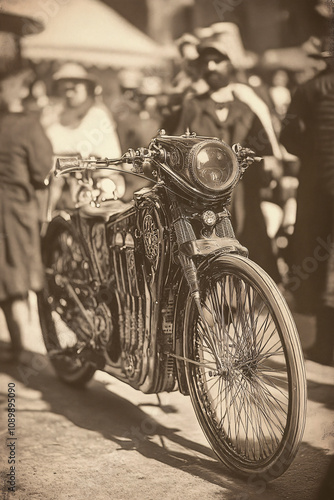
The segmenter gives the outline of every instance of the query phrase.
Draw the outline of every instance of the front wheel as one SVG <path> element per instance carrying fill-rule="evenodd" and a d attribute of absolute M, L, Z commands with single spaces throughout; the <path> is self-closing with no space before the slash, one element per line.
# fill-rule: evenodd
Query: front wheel
<path fill-rule="evenodd" d="M 197 306 L 192 298 L 188 299 L 185 316 L 184 343 L 185 357 L 196 362 L 186 362 L 186 373 L 192 402 L 199 422 L 214 451 L 222 462 L 232 470 L 245 477 L 260 475 L 266 480 L 272 480 L 279 476 L 288 468 L 296 453 L 303 434 L 306 411 L 306 383 L 303 357 L 297 331 L 287 304 L 272 279 L 255 263 L 241 256 L 229 255 L 220 257 L 200 271 L 201 307 Z"/>

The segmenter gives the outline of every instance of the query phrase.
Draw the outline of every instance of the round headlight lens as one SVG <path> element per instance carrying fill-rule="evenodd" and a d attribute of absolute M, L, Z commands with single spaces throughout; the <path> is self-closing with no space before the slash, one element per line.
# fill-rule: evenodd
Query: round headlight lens
<path fill-rule="evenodd" d="M 194 155 L 191 168 L 195 181 L 199 183 L 207 189 L 214 191 L 221 191 L 228 188 L 235 178 L 237 171 L 237 162 L 232 151 L 226 146 L 210 142 L 209 144 L 205 143 L 201 145 Z"/>

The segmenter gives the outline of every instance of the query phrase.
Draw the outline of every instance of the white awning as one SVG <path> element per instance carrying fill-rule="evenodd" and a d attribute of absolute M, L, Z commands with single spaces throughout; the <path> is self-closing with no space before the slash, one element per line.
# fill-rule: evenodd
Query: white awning
<path fill-rule="evenodd" d="M 18 0 L 14 3 L 10 0 L 2 0 L 3 10 L 31 16 L 44 23 L 45 29 L 42 33 L 25 37 L 22 41 L 22 52 L 24 57 L 36 61 L 46 60 L 75 61 L 83 64 L 104 67 L 153 67 L 165 65 L 166 61 L 170 56 L 164 48 L 160 46 L 108 6 L 97 0 Z"/>

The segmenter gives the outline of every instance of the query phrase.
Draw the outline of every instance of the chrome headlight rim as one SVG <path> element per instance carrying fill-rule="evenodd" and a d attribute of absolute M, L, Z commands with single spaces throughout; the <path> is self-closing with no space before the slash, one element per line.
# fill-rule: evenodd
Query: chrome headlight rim
<path fill-rule="evenodd" d="M 202 141 L 194 145 L 191 149 L 188 156 L 187 166 L 191 176 L 192 181 L 206 191 L 212 194 L 218 195 L 226 192 L 238 182 L 240 175 L 239 165 L 235 154 L 230 146 L 224 142 L 218 139 L 210 139 L 208 140 Z M 223 186 L 216 189 L 207 186 L 198 176 L 195 170 L 196 168 L 196 161 L 201 150 L 209 146 L 220 149 L 223 153 L 228 155 L 232 163 L 232 171 L 230 176 Z"/>

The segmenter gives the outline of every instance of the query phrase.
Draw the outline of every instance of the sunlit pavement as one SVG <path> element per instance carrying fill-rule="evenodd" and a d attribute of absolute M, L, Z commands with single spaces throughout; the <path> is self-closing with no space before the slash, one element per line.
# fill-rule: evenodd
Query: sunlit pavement
<path fill-rule="evenodd" d="M 271 483 L 249 480 L 243 481 L 235 477 L 216 461 L 197 422 L 189 399 L 178 393 L 162 394 L 159 402 L 157 396 L 143 394 L 99 371 L 85 391 L 77 391 L 65 386 L 57 380 L 47 360 L 38 323 L 35 300 L 32 295 L 32 313 L 23 346 L 29 351 L 27 366 L 3 364 L 1 368 L 1 407 L 6 410 L 6 391 L 8 382 L 15 382 L 17 387 L 17 475 L 16 492 L 7 498 L 50 500 L 90 498 L 123 500 L 132 495 L 137 499 L 203 499 L 220 498 L 225 500 L 274 499 L 312 500 L 319 498 L 318 492 L 324 480 L 334 454 L 333 410 L 334 406 L 334 369 L 306 360 L 308 387 L 308 405 L 306 427 L 302 445 L 291 467 L 283 476 Z M 303 348 L 309 347 L 314 340 L 314 318 L 295 315 L 297 325 Z M 2 492 L 6 495 L 6 475 L 8 471 L 6 441 L 7 431 L 1 419 Z M 0 320 L 0 340 L 8 341 L 8 333 L 1 315 Z"/>

